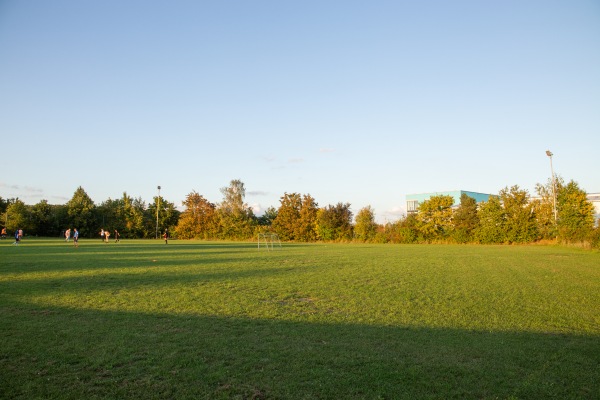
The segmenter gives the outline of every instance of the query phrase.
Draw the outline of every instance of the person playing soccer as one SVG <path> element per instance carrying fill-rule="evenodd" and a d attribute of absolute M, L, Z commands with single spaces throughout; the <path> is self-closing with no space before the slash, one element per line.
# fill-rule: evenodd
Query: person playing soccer
<path fill-rule="evenodd" d="M 75 227 L 73 235 L 73 242 L 75 247 L 77 248 L 78 246 L 78 241 L 79 233 L 77 229 Z"/>

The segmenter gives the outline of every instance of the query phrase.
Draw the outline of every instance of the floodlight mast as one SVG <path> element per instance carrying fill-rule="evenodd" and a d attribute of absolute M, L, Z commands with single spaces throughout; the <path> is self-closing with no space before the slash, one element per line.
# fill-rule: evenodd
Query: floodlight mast
<path fill-rule="evenodd" d="M 550 150 L 546 150 L 546 155 L 549 157 L 550 161 L 551 170 L 552 178 L 552 183 L 553 203 L 553 207 L 554 219 L 556 225 L 557 223 L 557 218 L 556 197 L 556 187 L 555 176 L 553 171 L 552 158 L 553 154 Z"/>
<path fill-rule="evenodd" d="M 157 202 L 156 217 L 156 239 L 158 239 L 158 227 L 159 215 L 160 199 L 160 195 L 161 185 L 157 186 L 158 192 Z"/>

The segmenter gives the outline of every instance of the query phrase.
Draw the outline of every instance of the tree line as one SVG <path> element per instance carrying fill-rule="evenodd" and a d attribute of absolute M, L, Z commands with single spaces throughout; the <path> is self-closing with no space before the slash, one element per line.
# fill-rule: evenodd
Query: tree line
<path fill-rule="evenodd" d="M 246 190 L 243 181 L 233 179 L 228 186 L 220 189 L 224 199 L 219 203 L 212 203 L 195 191 L 188 194 L 183 202 L 185 210 L 180 212 L 173 203 L 156 196 L 153 203 L 146 203 L 140 198 L 132 198 L 126 193 L 119 199 L 108 199 L 97 206 L 82 187 L 78 188 L 71 199 L 64 205 L 51 205 L 45 200 L 30 206 L 17 199 L 4 200 L 0 197 L 0 212 L 8 230 L 23 229 L 31 235 L 46 236 L 59 236 L 67 227 L 78 228 L 82 237 L 97 237 L 99 229 L 118 230 L 123 238 L 152 238 L 168 229 L 171 235 L 180 239 L 199 239 L 248 240 L 263 232 L 277 233 L 281 240 L 303 242 L 326 241 L 354 241 L 378 243 L 448 243 L 521 244 L 549 240 L 564 243 L 584 243 L 596 248 L 600 247 L 600 230 L 595 219 L 593 204 L 587 200 L 587 194 L 573 181 L 566 183 L 559 176 L 553 189 L 551 182 L 536 185 L 537 196 L 532 198 L 527 191 L 515 186 L 505 188 L 485 202 L 478 203 L 464 193 L 456 207 L 452 196 L 434 196 L 420 204 L 417 212 L 406 215 L 394 222 L 383 224 L 376 223 L 374 210 L 369 206 L 361 208 L 354 217 L 350 203 L 339 203 L 320 207 L 311 194 L 283 193 L 278 209 L 270 206 L 262 216 L 256 216 L 245 200 Z"/>
<path fill-rule="evenodd" d="M 60 236 L 68 228 L 77 228 L 80 233 L 80 237 L 98 237 L 101 229 L 112 231 L 118 230 L 122 238 L 151 238 L 156 236 L 157 204 L 161 204 L 158 216 L 159 227 L 164 230 L 169 227 L 176 226 L 180 213 L 173 203 L 167 201 L 161 197 L 154 197 L 154 203 L 147 204 L 140 198 L 133 198 L 126 193 L 119 199 L 108 199 L 97 206 L 83 188 L 79 186 L 68 203 L 61 205 L 49 204 L 47 200 L 42 200 L 34 205 L 27 205 L 19 199 L 0 199 L 1 222 L 9 232 L 19 229 L 23 229 L 26 235 L 51 237 Z"/>

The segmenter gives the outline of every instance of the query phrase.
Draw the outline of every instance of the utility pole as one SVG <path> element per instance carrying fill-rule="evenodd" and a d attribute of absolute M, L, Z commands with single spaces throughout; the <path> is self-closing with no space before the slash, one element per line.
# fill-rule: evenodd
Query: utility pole
<path fill-rule="evenodd" d="M 157 187 L 158 191 L 157 203 L 156 216 L 156 239 L 158 239 L 158 225 L 159 217 L 160 199 L 160 194 L 161 186 L 159 186 Z"/>
<path fill-rule="evenodd" d="M 557 224 L 557 218 L 556 197 L 556 187 L 555 176 L 553 171 L 552 158 L 553 154 L 550 150 L 546 150 L 546 155 L 549 157 L 550 161 L 551 170 L 552 178 L 552 183 L 553 203 L 553 211 L 554 215 L 555 225 Z"/>

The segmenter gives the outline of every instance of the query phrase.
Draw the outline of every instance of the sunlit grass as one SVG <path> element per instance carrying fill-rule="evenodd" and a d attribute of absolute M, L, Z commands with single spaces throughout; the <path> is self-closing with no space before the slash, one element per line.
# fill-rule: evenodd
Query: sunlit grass
<path fill-rule="evenodd" d="M 5 269 L 0 277 L 0 282 L 10 282 L 16 290 L 18 282 L 26 291 L 14 293 L 13 300 L 35 305 L 99 310 L 273 319 L 289 321 L 471 329 L 493 331 L 598 334 L 599 321 L 597 307 L 600 303 L 597 268 L 592 267 L 599 256 L 594 253 L 545 247 L 407 246 L 293 246 L 271 252 L 259 251 L 250 244 L 229 247 L 223 244 L 207 245 L 186 242 L 163 249 L 150 242 L 134 242 L 131 253 L 127 244 L 108 247 L 98 244 L 99 250 L 72 254 L 82 249 L 65 248 L 63 253 L 54 253 L 52 257 L 63 257 L 62 262 L 40 263 L 41 268 L 18 272 Z M 36 249 L 19 248 L 22 253 Z"/>
<path fill-rule="evenodd" d="M 573 398 L 593 398 L 599 392 L 594 365 L 600 357 L 600 254 L 558 247 L 512 246 L 425 246 L 290 244 L 269 252 L 248 243 L 171 242 L 167 247 L 162 241 L 124 241 L 118 245 L 82 240 L 79 250 L 58 240 L 30 240 L 17 247 L 0 244 L 0 312 L 4 321 L 1 363 L 16 366 L 2 372 L 3 384 L 17 398 L 44 397 L 41 384 L 26 380 L 41 368 L 58 383 L 71 388 L 60 397 L 119 397 L 119 393 L 133 393 L 136 398 L 196 397 L 315 398 L 390 398 L 535 397 L 568 393 Z M 165 373 L 159 384 L 152 380 L 156 373 Z"/>

